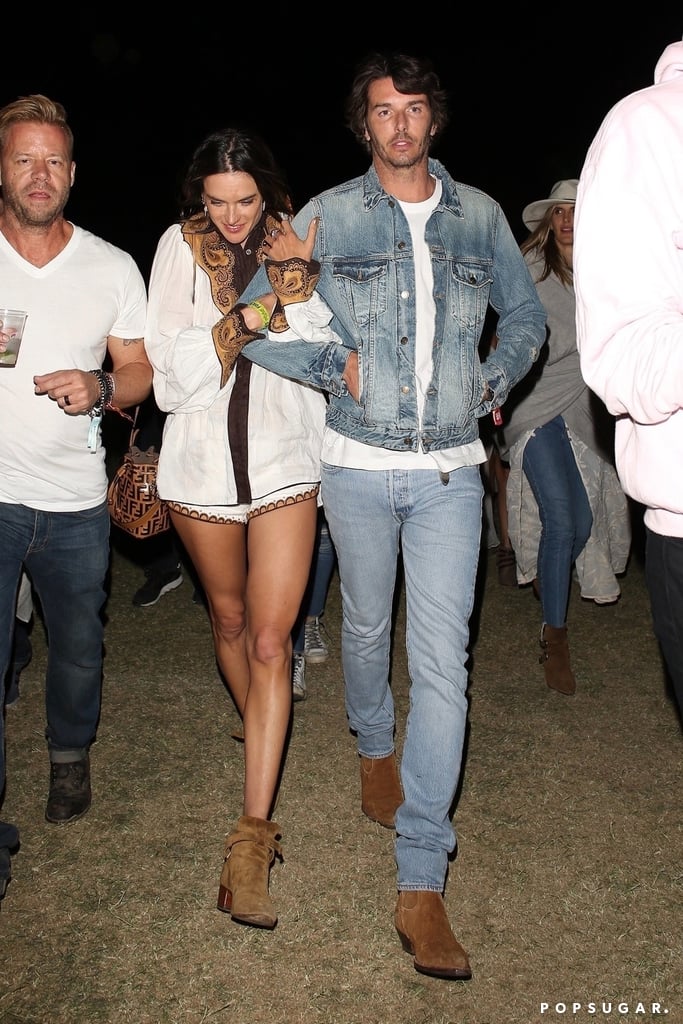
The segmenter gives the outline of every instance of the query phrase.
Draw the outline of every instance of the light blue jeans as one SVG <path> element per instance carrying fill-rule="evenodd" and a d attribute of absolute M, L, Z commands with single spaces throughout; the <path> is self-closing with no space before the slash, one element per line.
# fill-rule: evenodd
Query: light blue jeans
<path fill-rule="evenodd" d="M 544 624 L 561 629 L 566 623 L 572 567 L 590 537 L 593 521 L 590 505 L 563 418 L 558 416 L 535 430 L 523 449 L 523 468 L 537 503 L 541 524 L 537 568 Z"/>
<path fill-rule="evenodd" d="M 341 641 L 347 716 L 361 755 L 377 759 L 393 753 L 395 730 L 394 702 L 389 681 L 393 601 L 399 557 L 402 553 L 406 600 L 406 642 L 410 680 L 409 706 L 400 769 L 404 800 L 396 815 L 397 889 L 443 891 L 449 856 L 457 842 L 449 815 L 459 781 L 467 714 L 469 621 L 473 606 L 481 536 L 483 487 L 479 465 L 453 471 L 445 484 L 437 470 L 367 471 L 322 465 L 321 481 L 322 498 L 337 557 L 343 611 Z"/>

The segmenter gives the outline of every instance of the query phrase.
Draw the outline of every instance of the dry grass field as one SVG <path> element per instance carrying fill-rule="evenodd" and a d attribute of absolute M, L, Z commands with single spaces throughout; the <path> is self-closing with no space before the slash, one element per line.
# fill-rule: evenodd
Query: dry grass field
<path fill-rule="evenodd" d="M 563 1024 L 683 1024 L 683 746 L 679 719 L 665 688 L 639 557 L 629 564 L 619 604 L 601 608 L 571 595 L 570 640 L 579 692 L 568 698 L 547 690 L 538 661 L 539 607 L 530 592 L 499 587 L 493 552 L 483 553 L 480 598 L 473 624 L 469 735 L 460 796 L 454 819 L 460 842 L 446 888 L 446 905 L 457 935 L 470 954 L 474 976 L 468 983 L 433 980 L 415 972 L 394 931 L 395 875 L 392 834 L 365 819 L 360 810 L 358 762 L 344 712 L 338 638 L 340 619 L 338 584 L 333 580 L 326 619 L 333 646 L 328 663 L 307 668 L 308 699 L 294 708 L 288 759 L 276 815 L 283 832 L 284 863 L 274 866 L 270 882 L 280 919 L 273 933 L 240 926 L 215 908 L 224 837 L 240 812 L 242 746 L 230 737 L 239 722 L 214 666 L 204 608 L 193 604 L 190 579 L 149 609 L 133 609 L 130 599 L 142 576 L 124 552 L 114 550 L 108 611 L 103 709 L 98 740 L 92 750 L 93 806 L 84 819 L 60 828 L 44 822 L 48 778 L 42 685 L 46 654 L 41 630 L 35 630 L 35 658 L 24 674 L 20 701 L 7 712 L 8 790 L 4 812 L 21 828 L 22 844 L 1 913 L 0 1021 L 4 1024 Z M 392 679 L 399 713 L 399 748 L 408 697 L 400 602 Z"/>

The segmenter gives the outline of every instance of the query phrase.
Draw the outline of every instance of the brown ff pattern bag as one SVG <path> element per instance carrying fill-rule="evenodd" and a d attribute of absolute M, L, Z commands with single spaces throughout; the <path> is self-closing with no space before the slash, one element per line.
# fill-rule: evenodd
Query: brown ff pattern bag
<path fill-rule="evenodd" d="M 159 453 L 153 446 L 143 451 L 134 443 L 138 432 L 134 424 L 127 450 L 108 487 L 107 503 L 112 522 L 133 537 L 141 539 L 152 537 L 169 529 L 171 524 L 167 506 L 158 496 L 156 485 Z"/>

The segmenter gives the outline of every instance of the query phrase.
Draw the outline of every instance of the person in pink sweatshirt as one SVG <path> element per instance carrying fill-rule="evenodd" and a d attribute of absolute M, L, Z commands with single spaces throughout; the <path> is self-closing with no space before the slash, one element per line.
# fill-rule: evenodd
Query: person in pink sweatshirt
<path fill-rule="evenodd" d="M 667 45 L 656 66 L 653 85 L 626 96 L 607 113 L 588 151 L 581 174 L 575 210 L 574 273 L 578 344 L 582 376 L 617 418 L 615 442 L 616 465 L 624 491 L 644 507 L 646 577 L 655 629 L 680 712 L 683 716 L 683 40 Z"/>

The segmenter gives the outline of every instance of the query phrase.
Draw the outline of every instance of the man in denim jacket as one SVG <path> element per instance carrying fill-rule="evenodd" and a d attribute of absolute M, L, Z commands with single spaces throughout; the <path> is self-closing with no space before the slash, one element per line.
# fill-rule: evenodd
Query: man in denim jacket
<path fill-rule="evenodd" d="M 501 405 L 538 356 L 545 337 L 545 314 L 507 221 L 497 203 L 474 188 L 454 182 L 440 163 L 429 158 L 430 145 L 447 121 L 445 95 L 429 62 L 407 56 L 373 54 L 359 67 L 347 106 L 348 125 L 373 156 L 368 173 L 313 198 L 295 219 L 272 238 L 270 259 L 243 297 L 245 302 L 267 290 L 266 272 L 278 300 L 270 322 L 271 337 L 249 342 L 243 355 L 277 372 L 327 390 L 330 399 L 322 452 L 322 498 L 337 554 L 343 607 L 342 648 L 347 715 L 360 754 L 361 808 L 369 818 L 396 832 L 397 889 L 396 928 L 418 971 L 441 978 L 468 979 L 472 974 L 467 954 L 452 933 L 443 898 L 449 859 L 457 843 L 450 816 L 459 781 L 466 723 L 469 628 L 480 547 L 483 449 L 477 420 Z M 392 604 L 400 552 L 405 576 L 410 704 L 399 774 L 396 761 L 394 705 L 389 681 Z M 498 315 L 498 348 L 481 364 L 478 349 L 489 303 Z"/>

